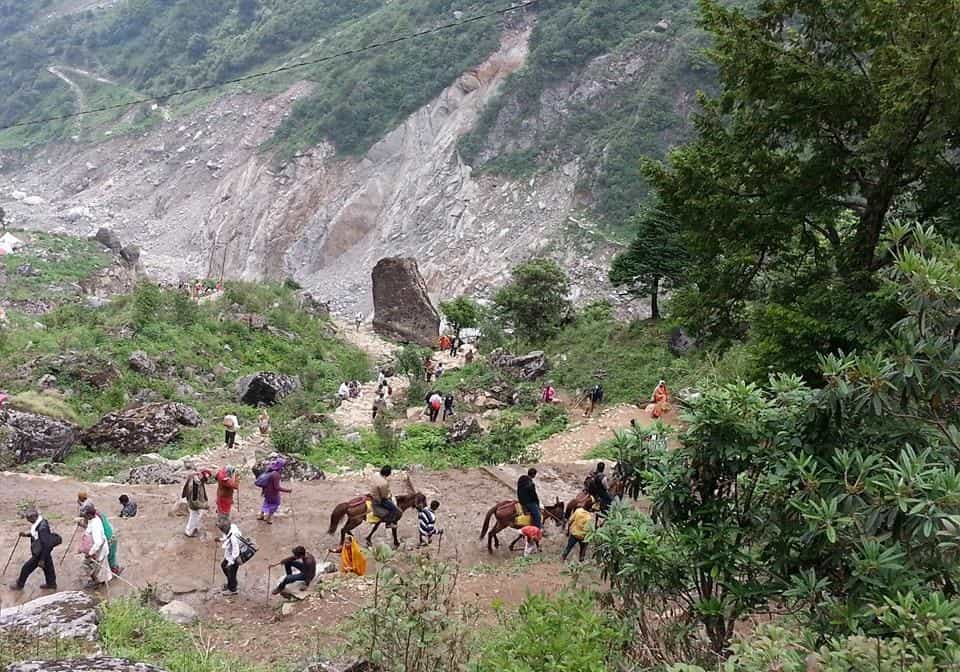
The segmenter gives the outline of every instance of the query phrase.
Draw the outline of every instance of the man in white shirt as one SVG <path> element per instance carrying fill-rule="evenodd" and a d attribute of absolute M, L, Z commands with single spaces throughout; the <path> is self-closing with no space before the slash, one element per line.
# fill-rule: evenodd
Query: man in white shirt
<path fill-rule="evenodd" d="M 349 396 L 350 392 L 348 384 L 344 381 L 339 387 L 337 395 L 341 401 L 346 400 Z"/>
<path fill-rule="evenodd" d="M 227 449 L 233 449 L 235 444 L 236 436 L 239 426 L 238 418 L 232 414 L 228 414 L 224 416 L 223 424 L 225 429 L 225 444 Z"/>
<path fill-rule="evenodd" d="M 222 591 L 222 595 L 235 596 L 238 591 L 237 575 L 240 565 L 240 538 L 242 534 L 238 526 L 231 523 L 229 519 L 223 518 L 218 523 L 218 528 L 224 535 L 220 540 L 223 551 L 223 559 L 221 563 L 221 568 L 227 580 Z"/>

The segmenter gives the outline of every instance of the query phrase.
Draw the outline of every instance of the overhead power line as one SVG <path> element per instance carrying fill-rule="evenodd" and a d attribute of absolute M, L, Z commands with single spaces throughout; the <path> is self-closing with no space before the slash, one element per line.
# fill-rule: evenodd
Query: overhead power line
<path fill-rule="evenodd" d="M 136 106 L 141 104 L 155 102 L 189 94 L 201 92 L 312 66 L 349 56 L 360 54 L 448 30 L 455 29 L 476 22 L 517 11 L 523 10 L 539 4 L 542 0 L 527 0 L 451 23 L 440 25 L 420 31 L 399 36 L 383 41 L 344 51 L 326 55 L 314 59 L 286 65 L 268 70 L 152 96 L 66 114 L 18 122 L 12 124 L 0 126 L 0 131 L 29 126 L 38 125 Z"/>

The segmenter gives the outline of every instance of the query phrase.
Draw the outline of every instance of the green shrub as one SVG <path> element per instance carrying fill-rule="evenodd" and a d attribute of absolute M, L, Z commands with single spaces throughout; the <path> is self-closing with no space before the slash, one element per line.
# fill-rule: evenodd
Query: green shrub
<path fill-rule="evenodd" d="M 78 425 L 80 421 L 77 413 L 64 398 L 53 394 L 46 394 L 33 391 L 24 391 L 11 397 L 7 402 L 10 407 L 21 411 L 43 415 L 73 423 Z"/>
<path fill-rule="evenodd" d="M 310 451 L 311 447 L 310 437 L 299 424 L 292 422 L 288 422 L 272 428 L 270 436 L 272 448 L 276 451 L 282 453 L 304 455 Z"/>

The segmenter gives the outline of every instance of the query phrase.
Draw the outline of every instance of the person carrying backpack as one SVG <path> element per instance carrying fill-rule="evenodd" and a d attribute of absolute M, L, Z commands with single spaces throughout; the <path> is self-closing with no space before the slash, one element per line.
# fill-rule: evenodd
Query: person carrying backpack
<path fill-rule="evenodd" d="M 238 594 L 238 580 L 237 575 L 241 564 L 242 536 L 239 526 L 222 517 L 217 524 L 218 528 L 224 536 L 220 539 L 223 552 L 223 559 L 221 563 L 221 569 L 227 580 L 223 587 L 221 595 L 234 596 Z"/>
<path fill-rule="evenodd" d="M 604 395 L 604 391 L 601 384 L 597 384 L 588 392 L 588 407 L 584 414 L 586 416 L 591 416 L 596 407 L 602 403 Z"/>
<path fill-rule="evenodd" d="M 36 509 L 29 509 L 24 514 L 24 518 L 31 523 L 30 531 L 18 533 L 20 537 L 30 539 L 30 546 L 31 556 L 22 566 L 18 579 L 9 587 L 17 592 L 23 590 L 30 575 L 38 568 L 42 568 L 44 573 L 45 581 L 40 589 L 47 590 L 57 590 L 57 582 L 55 564 L 52 555 L 54 548 L 62 543 L 62 538 L 51 530 L 49 523 Z"/>
<path fill-rule="evenodd" d="M 206 483 L 210 480 L 212 475 L 210 470 L 203 469 L 190 475 L 183 486 L 182 499 L 186 500 L 189 513 L 184 533 L 188 537 L 195 537 L 201 522 L 203 511 L 209 509 L 209 505 L 205 487 Z"/>
<path fill-rule="evenodd" d="M 606 512 L 612 504 L 612 497 L 609 492 L 607 475 L 605 473 L 605 463 L 599 462 L 595 470 L 589 474 L 585 480 L 585 488 L 587 492 L 597 500 L 600 504 L 602 511 Z"/>
<path fill-rule="evenodd" d="M 445 396 L 443 400 L 444 404 L 443 409 L 443 421 L 446 421 L 449 416 L 455 416 L 454 407 L 455 400 L 452 392 L 448 392 Z"/>
<path fill-rule="evenodd" d="M 428 405 L 429 419 L 431 423 L 435 423 L 438 419 L 439 413 L 443 404 L 443 399 L 439 393 L 435 391 L 428 396 Z"/>
<path fill-rule="evenodd" d="M 284 459 L 278 458 L 256 479 L 255 485 L 261 489 L 263 500 L 261 511 L 256 519 L 272 524 L 273 517 L 281 505 L 281 493 L 289 493 L 293 491 L 281 486 L 281 473 L 286 463 Z"/>

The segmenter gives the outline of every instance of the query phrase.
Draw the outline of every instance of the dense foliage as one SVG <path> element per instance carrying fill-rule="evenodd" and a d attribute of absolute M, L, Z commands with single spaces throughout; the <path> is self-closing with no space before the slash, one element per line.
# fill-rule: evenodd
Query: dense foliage
<path fill-rule="evenodd" d="M 507 322 L 526 339 L 535 341 L 556 334 L 564 323 L 571 319 L 572 307 L 569 299 L 570 283 L 565 273 L 553 259 L 537 258 L 518 266 L 512 271 L 512 281 L 497 291 L 494 300 L 497 309 Z"/>

